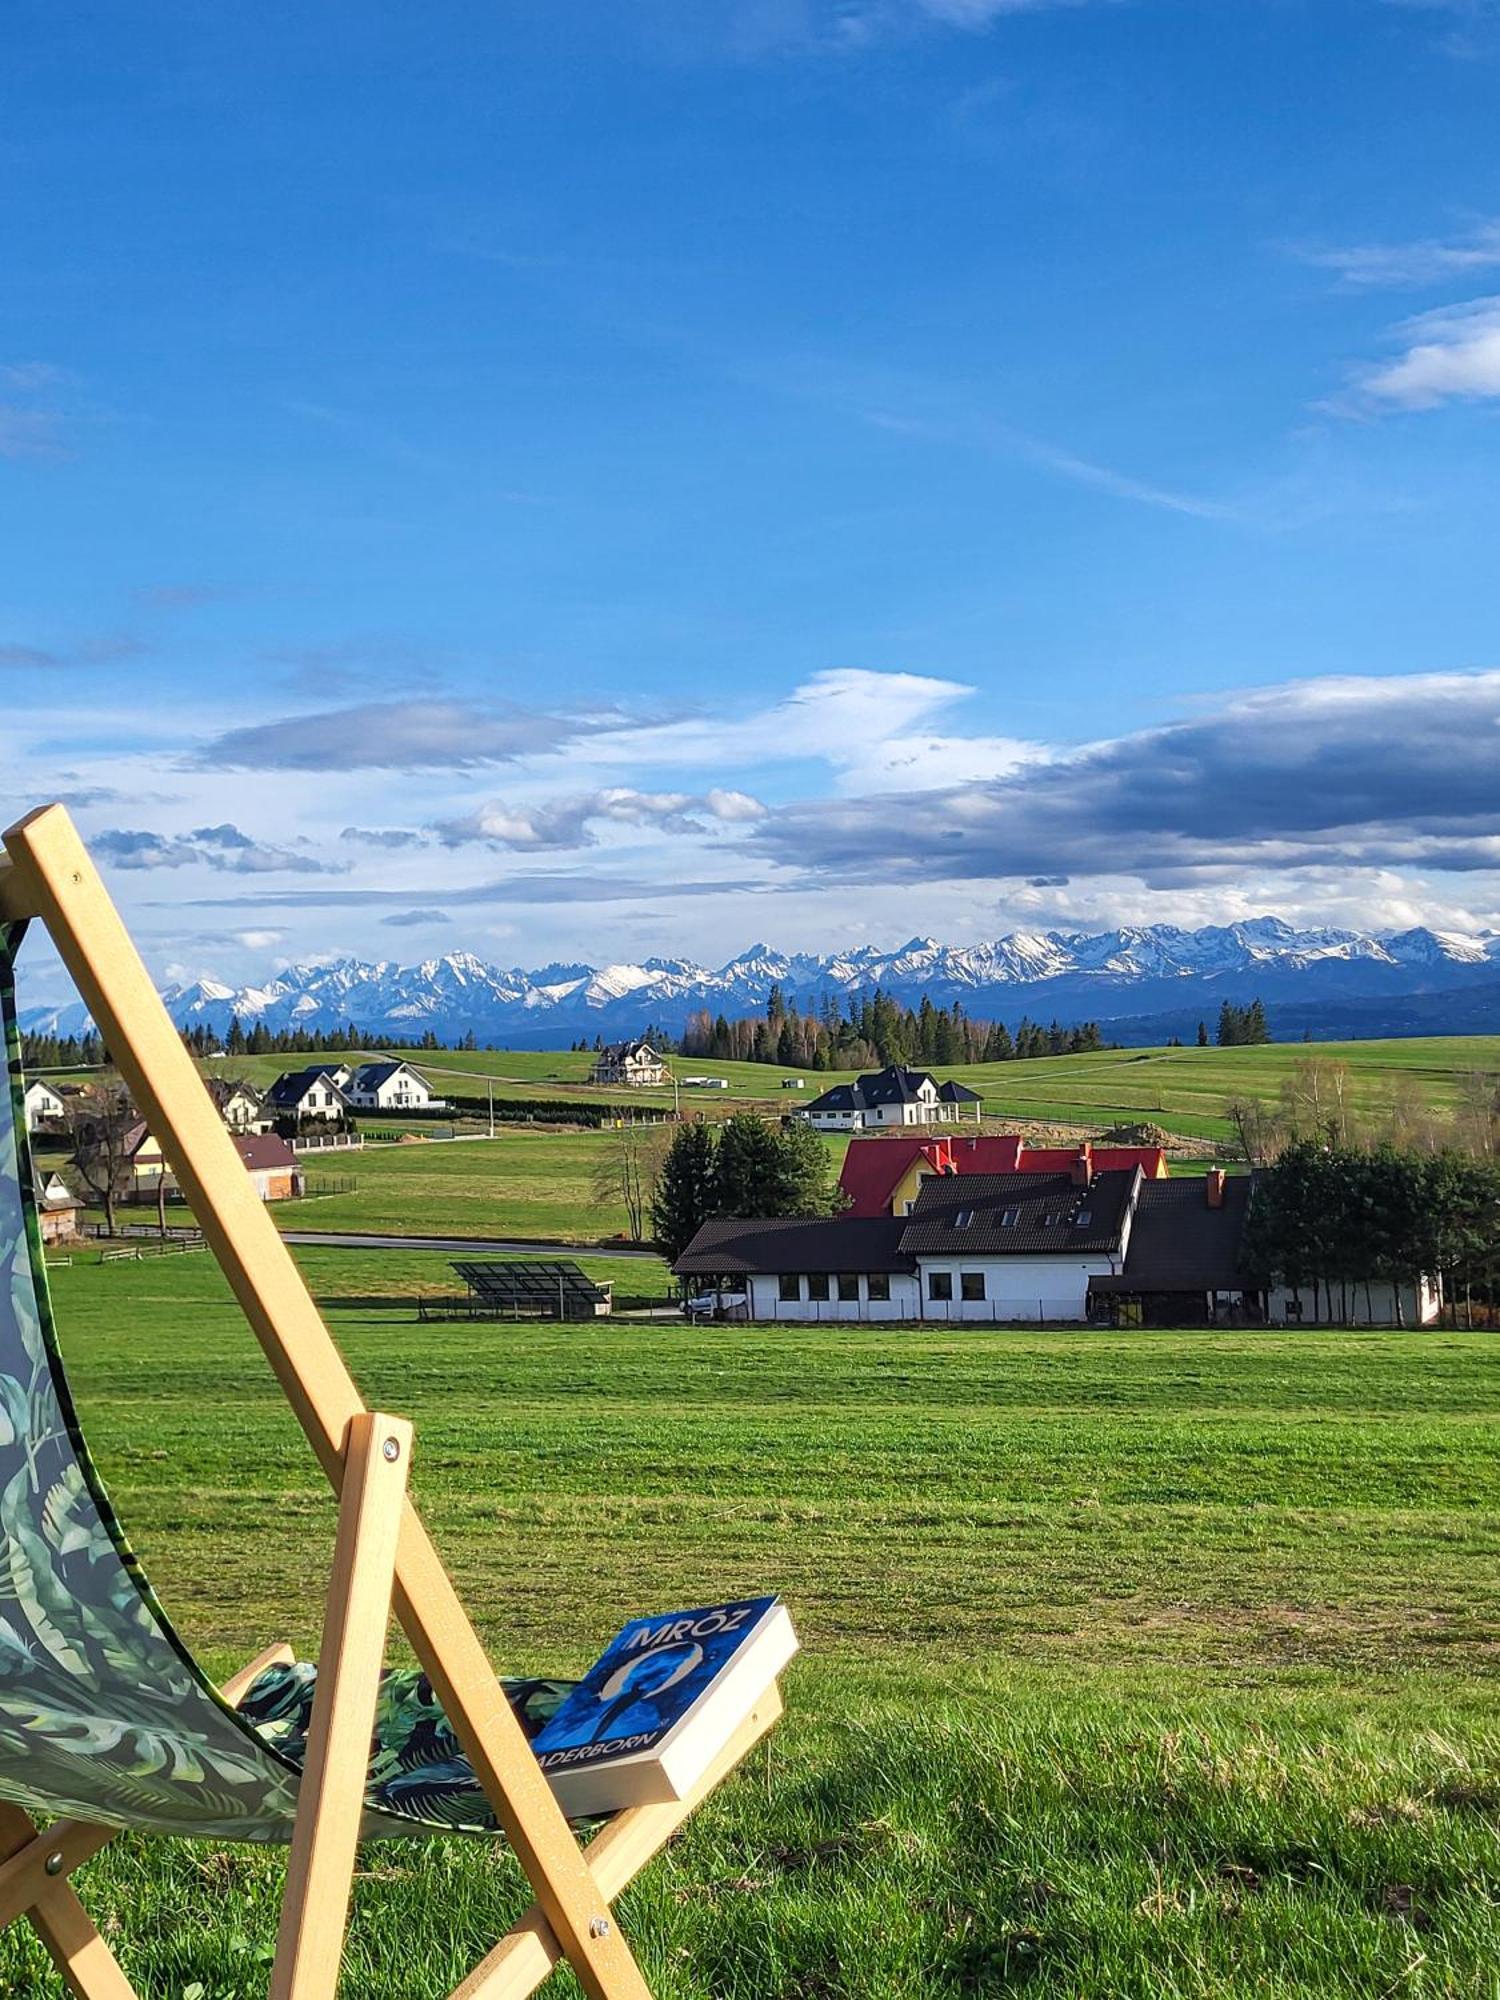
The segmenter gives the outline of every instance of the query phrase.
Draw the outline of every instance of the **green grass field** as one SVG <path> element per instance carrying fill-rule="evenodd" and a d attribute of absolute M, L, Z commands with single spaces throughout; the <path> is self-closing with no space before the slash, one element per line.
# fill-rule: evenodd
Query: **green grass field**
<path fill-rule="evenodd" d="M 596 1243 L 627 1231 L 628 1217 L 619 1199 L 595 1197 L 594 1172 L 608 1157 L 615 1138 L 609 1131 L 538 1131 L 522 1126 L 500 1128 L 496 1138 L 424 1141 L 307 1158 L 310 1183 L 353 1178 L 354 1190 L 277 1204 L 271 1212 L 284 1229 L 408 1235 L 447 1234 Z M 835 1174 L 848 1141 L 830 1136 L 827 1143 Z"/>
<path fill-rule="evenodd" d="M 414 1490 L 501 1665 L 576 1671 L 627 1613 L 772 1587 L 787 1592 L 804 1638 L 784 1726 L 621 1905 L 661 2000 L 945 2000 L 957 1996 L 1490 1996 L 1500 1993 L 1500 1732 L 1495 1722 L 1500 1596 L 1500 1447 L 1493 1339 L 1468 1335 L 972 1333 L 636 1326 L 417 1328 L 406 1293 L 443 1259 L 318 1251 L 301 1260 L 368 1397 L 417 1420 Z M 282 1635 L 313 1648 L 334 1520 L 303 1444 L 211 1265 L 195 1258 L 57 1272 L 57 1306 L 82 1410 L 109 1482 L 171 1610 L 217 1671 Z M 263 1993 L 278 1859 L 215 1847 L 168 1851 L 125 1840 L 79 1880 L 146 1995 L 241 2000 Z M 347 2000 L 419 2000 L 449 1987 L 523 1899 L 512 1865 L 490 1851 L 452 1843 L 370 1850 L 358 1886 Z M 60 1994 L 40 1954 L 11 1933 L 0 1946 L 0 1994 Z"/>
<path fill-rule="evenodd" d="M 307 1159 L 310 1179 L 354 1178 L 354 1191 L 278 1204 L 272 1212 L 284 1228 L 402 1234 L 505 1235 L 571 1241 L 598 1241 L 627 1229 L 626 1213 L 619 1201 L 596 1201 L 591 1187 L 595 1170 L 608 1151 L 610 1134 L 588 1131 L 538 1132 L 524 1126 L 502 1128 L 495 1140 L 421 1141 Z"/>
<path fill-rule="evenodd" d="M 1500 1036 L 1458 1036 L 1316 1044 L 1288 1043 L 1256 1048 L 1123 1050 L 1012 1063 L 942 1067 L 938 1072 L 982 1093 L 986 1118 L 1020 1117 L 1101 1127 L 1116 1122 L 1147 1119 L 1183 1136 L 1216 1138 L 1230 1135 L 1222 1107 L 1237 1094 L 1274 1100 L 1294 1065 L 1311 1054 L 1348 1066 L 1354 1105 L 1372 1114 L 1387 1106 L 1397 1085 L 1415 1089 L 1433 1108 L 1450 1109 L 1471 1073 L 1500 1074 Z M 594 1091 L 586 1084 L 590 1056 L 565 1052 L 482 1052 L 476 1055 L 442 1050 L 415 1059 L 435 1076 L 466 1070 L 504 1080 L 506 1094 L 621 1096 L 621 1090 Z M 756 1100 L 782 1110 L 852 1073 L 826 1074 L 676 1057 L 679 1073 L 724 1075 L 730 1082 L 727 1092 L 682 1091 L 682 1102 L 707 1109 Z M 803 1075 L 808 1089 L 801 1094 L 780 1091 L 781 1075 Z M 643 1102 L 671 1102 L 671 1091 L 639 1093 Z M 487 1086 L 471 1076 L 464 1086 L 481 1096 Z"/>
<path fill-rule="evenodd" d="M 1500 1075 L 1500 1036 L 1452 1036 L 1239 1048 L 1136 1049 L 999 1064 L 940 1067 L 937 1074 L 958 1079 L 981 1093 L 987 1120 L 1028 1119 L 1100 1129 L 1114 1123 L 1146 1120 L 1188 1138 L 1228 1139 L 1225 1100 L 1240 1095 L 1274 1101 L 1294 1065 L 1311 1054 L 1349 1067 L 1352 1100 L 1357 1110 L 1378 1116 L 1398 1088 L 1414 1090 L 1431 1108 L 1451 1110 L 1470 1074 Z M 446 1076 L 461 1094 L 482 1098 L 492 1077 L 499 1097 L 624 1101 L 670 1107 L 672 1090 L 625 1092 L 622 1087 L 595 1088 L 586 1083 L 592 1056 L 580 1051 L 441 1051 L 422 1052 L 411 1059 L 437 1082 Z M 750 1104 L 779 1113 L 852 1074 L 786 1070 L 771 1066 L 674 1057 L 678 1075 L 709 1074 L 727 1078 L 727 1091 L 681 1090 L 682 1107 L 718 1116 Z M 266 1084 L 284 1069 L 312 1058 L 257 1057 L 217 1060 L 204 1066 Z M 779 1089 L 782 1076 L 802 1076 L 807 1087 L 800 1094 Z"/>

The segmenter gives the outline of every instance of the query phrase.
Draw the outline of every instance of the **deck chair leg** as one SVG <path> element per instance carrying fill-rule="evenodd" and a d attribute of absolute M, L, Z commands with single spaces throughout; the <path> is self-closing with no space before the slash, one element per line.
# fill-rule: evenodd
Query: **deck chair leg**
<path fill-rule="evenodd" d="M 307 1749 L 289 1858 L 287 1883 L 270 1986 L 270 2000 L 334 2000 L 340 1972 L 358 1838 L 364 1811 L 370 1747 L 386 1640 L 412 1437 L 411 1425 L 386 1415 L 355 1415 L 349 1427 L 335 1556 Z"/>
<path fill-rule="evenodd" d="M 31 1874 L 34 1892 L 23 1908 L 76 2000 L 139 2000 L 133 1988 L 67 1880 L 42 1872 L 40 1850 L 47 1849 L 55 1856 L 63 1852 L 44 1837 L 26 1812 L 16 1806 L 0 1803 L 0 1852 L 9 1860 L 36 1855 L 38 1866 Z M 111 1836 L 108 1830 L 85 1828 L 85 1832 L 99 1834 L 98 1846 Z"/>
<path fill-rule="evenodd" d="M 138 1995 L 70 1885 L 61 1884 L 45 1893 L 28 1915 L 75 2000 L 140 2000 Z"/>

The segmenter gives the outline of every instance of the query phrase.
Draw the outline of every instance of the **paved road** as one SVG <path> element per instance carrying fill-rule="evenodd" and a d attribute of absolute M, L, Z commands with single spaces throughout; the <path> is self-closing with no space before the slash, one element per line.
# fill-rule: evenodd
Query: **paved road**
<path fill-rule="evenodd" d="M 476 1254 L 534 1254 L 550 1258 L 583 1256 L 657 1260 L 657 1252 L 631 1245 L 588 1246 L 531 1240 L 286 1231 L 283 1239 L 292 1245 L 367 1250 L 421 1250 Z"/>

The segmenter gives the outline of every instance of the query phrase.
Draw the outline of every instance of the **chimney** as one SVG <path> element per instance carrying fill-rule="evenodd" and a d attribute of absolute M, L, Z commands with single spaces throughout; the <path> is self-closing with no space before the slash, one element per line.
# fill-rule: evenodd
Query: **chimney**
<path fill-rule="evenodd" d="M 1081 1146 L 1072 1164 L 1071 1175 L 1072 1184 L 1076 1187 L 1087 1188 L 1091 1183 L 1093 1172 L 1092 1143 L 1086 1140 Z"/>
<path fill-rule="evenodd" d="M 1208 1207 L 1219 1210 L 1224 1204 L 1225 1182 L 1226 1177 L 1223 1168 L 1213 1167 L 1205 1175 L 1205 1194 Z"/>

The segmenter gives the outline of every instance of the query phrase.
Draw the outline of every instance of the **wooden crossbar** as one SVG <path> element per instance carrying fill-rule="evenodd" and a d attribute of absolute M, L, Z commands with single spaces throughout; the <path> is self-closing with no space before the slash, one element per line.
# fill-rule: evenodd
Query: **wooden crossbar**
<path fill-rule="evenodd" d="M 160 1145 L 326 1475 L 341 1498 L 339 1542 L 324 1639 L 332 1647 L 332 1691 L 320 1679 L 313 1725 L 323 1763 L 304 1776 L 307 1818 L 300 1811 L 273 1987 L 274 2000 L 333 2000 L 348 1900 L 352 1820 L 362 1805 L 370 1722 L 357 1761 L 352 1750 L 379 1670 L 387 1606 L 391 1604 L 532 1887 L 536 1904 L 449 2000 L 519 2000 L 566 1958 L 589 2000 L 651 2000 L 650 1992 L 609 1908 L 613 1899 L 776 1719 L 780 1696 L 768 1696 L 689 1800 L 627 1811 L 585 1850 L 571 1831 L 404 1484 L 380 1481 L 368 1461 L 373 1445 L 402 1435 L 369 1412 L 248 1175 L 65 809 L 51 805 L 6 832 L 0 865 L 0 920 L 42 919 L 142 1116 Z M 64 1860 L 71 1868 L 110 1838 L 106 1831 L 79 1826 L 67 1832 Z M 117 2000 L 107 1972 L 75 1989 L 86 2000 Z M 63 1932 L 77 1920 L 49 1891 L 43 1898 Z M 0 1864 L 0 1896 L 8 1869 L 31 1843 L 18 1840 Z M 320 1900 L 332 1896 L 337 1923 L 319 1916 Z"/>

